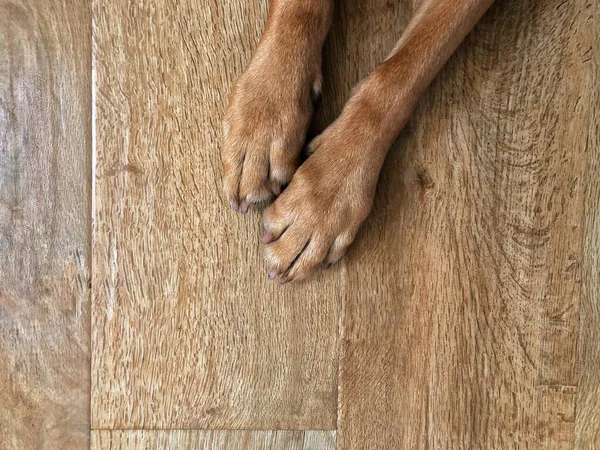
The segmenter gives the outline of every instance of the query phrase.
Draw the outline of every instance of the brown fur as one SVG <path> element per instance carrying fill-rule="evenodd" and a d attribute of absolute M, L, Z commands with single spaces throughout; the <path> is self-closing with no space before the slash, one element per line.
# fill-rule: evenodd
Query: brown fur
<path fill-rule="evenodd" d="M 263 202 L 279 194 L 282 186 L 291 180 L 289 186 L 264 213 L 266 262 L 272 278 L 279 277 L 282 282 L 303 278 L 316 268 L 333 264 L 343 256 L 371 208 L 378 176 L 387 151 L 410 116 L 419 98 L 446 61 L 493 0 L 425 0 L 390 56 L 355 88 L 338 119 L 310 144 L 311 156 L 298 168 L 300 154 L 312 113 L 311 92 L 320 92 L 321 49 L 332 18 L 332 0 L 272 0 L 266 28 L 251 64 L 232 92 L 224 126 L 224 190 L 234 210 L 245 213 L 249 204 Z"/>

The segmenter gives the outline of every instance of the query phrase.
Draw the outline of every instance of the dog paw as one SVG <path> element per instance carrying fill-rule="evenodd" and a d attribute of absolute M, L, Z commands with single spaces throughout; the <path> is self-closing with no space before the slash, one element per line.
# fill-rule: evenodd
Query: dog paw
<path fill-rule="evenodd" d="M 279 277 L 281 283 L 301 279 L 319 267 L 326 268 L 340 259 L 346 252 L 371 208 L 381 164 L 380 158 L 369 157 L 373 144 L 367 133 L 358 137 L 346 130 L 356 129 L 355 123 L 348 126 L 334 124 L 310 144 L 312 154 L 296 173 L 290 184 L 275 202 L 265 211 L 264 218 L 265 235 L 260 239 L 265 246 L 265 259 L 270 278 Z"/>
<path fill-rule="evenodd" d="M 313 109 L 312 100 L 321 90 L 320 53 L 302 51 L 292 44 L 265 39 L 265 43 L 261 44 L 248 69 L 232 91 L 224 122 L 224 143 L 222 153 L 224 168 L 223 182 L 225 195 L 235 211 L 247 212 L 249 205 L 268 201 L 281 192 L 282 187 L 290 181 L 297 168 Z"/>

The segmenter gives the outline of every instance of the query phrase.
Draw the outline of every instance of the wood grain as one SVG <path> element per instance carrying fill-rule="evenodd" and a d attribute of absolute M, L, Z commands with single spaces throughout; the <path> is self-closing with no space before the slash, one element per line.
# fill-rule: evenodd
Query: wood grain
<path fill-rule="evenodd" d="M 131 431 L 133 430 L 120 431 L 96 430 L 92 432 L 91 450 L 236 450 L 335 450 L 335 431 L 214 431 L 180 430 L 167 431 L 161 430 Z"/>
<path fill-rule="evenodd" d="M 91 52 L 90 13 L 87 3 L 79 1 L 45 1 L 28 2 L 0 0 L 0 440 L 2 449 L 60 449 L 83 448 L 89 446 L 89 266 L 91 183 Z"/>
<path fill-rule="evenodd" d="M 325 274 L 307 283 L 283 288 L 268 281 L 258 241 L 261 216 L 254 211 L 244 218 L 231 212 L 221 194 L 220 125 L 229 87 L 247 64 L 266 18 L 267 1 L 233 2 L 162 1 L 145 4 L 138 2 L 98 0 L 94 2 L 95 131 L 96 135 L 92 336 L 92 428 L 335 429 L 337 390 L 337 288 L 335 272 Z"/>
<path fill-rule="evenodd" d="M 586 153 L 588 161 L 587 187 L 585 205 L 585 228 L 583 244 L 582 272 L 582 292 L 580 312 L 579 349 L 579 377 L 576 408 L 577 413 L 575 426 L 576 440 L 576 450 L 600 449 L 600 111 L 600 4 L 594 1 L 587 10 L 591 18 L 592 50 L 589 56 L 593 65 L 591 86 L 592 90 L 587 94 L 593 105 L 589 132 L 586 144 Z"/>
<path fill-rule="evenodd" d="M 549 0 L 526 2 L 501 0 L 492 8 L 441 73 L 388 158 L 380 182 L 374 210 L 343 269 L 339 423 L 338 436 L 340 449 L 502 449 L 573 448 L 575 433 L 575 396 L 578 384 L 577 345 L 584 256 L 583 234 L 586 210 L 597 208 L 598 194 L 592 192 L 584 209 L 590 153 L 597 159 L 598 147 L 588 142 L 593 110 L 599 106 L 591 74 L 591 29 L 595 28 L 589 0 L 557 3 Z M 352 31 L 347 36 L 347 56 L 366 46 L 381 59 L 393 47 L 394 14 L 380 15 L 378 1 L 359 11 L 352 1 L 340 2 Z M 590 314 L 585 337 L 597 353 L 598 333 L 591 330 L 597 315 Z M 587 387 L 590 415 L 598 417 L 592 376 Z M 597 277 L 596 257 L 593 249 L 587 251 L 588 276 Z M 589 443 L 595 419 L 581 421 L 581 434 Z M 588 309 L 595 307 L 594 281 L 588 285 Z M 365 58 L 363 68 L 370 69 L 372 61 Z M 594 230 L 595 222 L 588 219 L 588 230 Z"/>

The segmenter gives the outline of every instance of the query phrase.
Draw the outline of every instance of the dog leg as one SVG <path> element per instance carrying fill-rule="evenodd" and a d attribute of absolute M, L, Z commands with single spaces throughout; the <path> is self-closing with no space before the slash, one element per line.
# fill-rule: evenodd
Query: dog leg
<path fill-rule="evenodd" d="M 331 20 L 333 5 L 332 0 L 271 0 L 267 24 L 254 56 L 248 68 L 232 91 L 224 122 L 224 139 L 222 155 L 224 167 L 224 192 L 233 209 L 245 214 L 250 204 L 265 201 L 280 193 L 282 186 L 289 182 L 299 163 L 299 158 L 312 112 L 311 98 L 321 92 L 321 56 L 322 48 Z"/>
<path fill-rule="evenodd" d="M 264 237 L 266 262 L 272 278 L 279 276 L 283 282 L 302 278 L 320 265 L 327 266 L 339 260 L 352 242 L 360 226 L 370 211 L 380 170 L 387 152 L 414 109 L 419 98 L 452 53 L 494 0 L 426 0 L 409 24 L 391 55 L 382 63 L 355 89 L 338 119 L 310 144 L 311 155 L 295 174 L 289 186 L 264 214 Z"/>

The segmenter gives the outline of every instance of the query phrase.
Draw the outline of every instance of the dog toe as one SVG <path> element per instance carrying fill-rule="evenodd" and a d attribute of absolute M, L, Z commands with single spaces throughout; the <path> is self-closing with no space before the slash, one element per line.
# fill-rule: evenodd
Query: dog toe
<path fill-rule="evenodd" d="M 329 246 L 328 240 L 321 238 L 313 237 L 298 256 L 288 270 L 282 277 L 283 282 L 297 281 L 303 279 L 317 268 L 324 259 L 327 254 Z"/>

